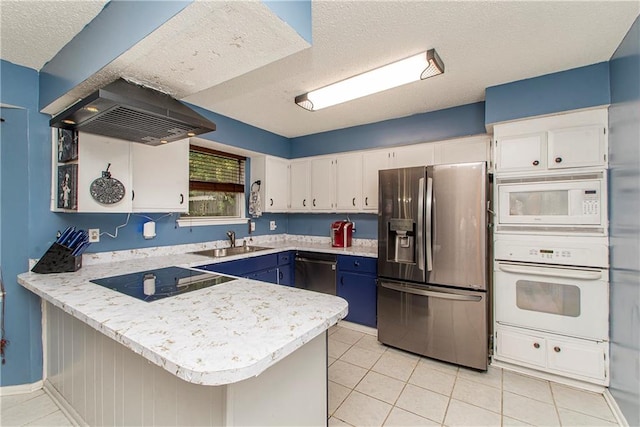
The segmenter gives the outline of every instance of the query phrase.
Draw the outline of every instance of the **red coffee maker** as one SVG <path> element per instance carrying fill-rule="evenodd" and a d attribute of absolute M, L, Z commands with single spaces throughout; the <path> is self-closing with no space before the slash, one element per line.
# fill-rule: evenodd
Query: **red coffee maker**
<path fill-rule="evenodd" d="M 331 226 L 330 232 L 332 247 L 350 247 L 352 243 L 353 223 L 348 221 L 335 221 Z"/>

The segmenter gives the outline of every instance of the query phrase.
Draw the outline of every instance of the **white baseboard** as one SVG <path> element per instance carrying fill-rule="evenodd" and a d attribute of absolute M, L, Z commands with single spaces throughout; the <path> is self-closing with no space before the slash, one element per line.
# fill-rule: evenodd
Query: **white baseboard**
<path fill-rule="evenodd" d="M 492 366 L 501 368 L 505 370 L 511 371 L 546 380 L 584 390 L 601 394 L 606 390 L 606 387 L 601 385 L 590 383 L 576 379 L 569 378 L 517 365 L 511 364 L 507 362 L 492 359 L 491 364 Z"/>
<path fill-rule="evenodd" d="M 43 381 L 42 380 L 29 384 L 25 384 L 10 386 L 0 387 L 0 396 L 4 396 L 22 394 L 31 393 L 35 391 L 39 390 L 43 388 Z"/>
<path fill-rule="evenodd" d="M 620 408 L 615 400 L 614 396 L 610 393 L 609 389 L 606 389 L 603 394 L 604 397 L 616 419 L 619 425 L 625 427 L 630 427 Z"/>
<path fill-rule="evenodd" d="M 364 333 L 370 335 L 377 336 L 377 329 L 362 325 L 342 320 L 338 322 L 338 326 L 344 327 L 350 329 Z"/>
<path fill-rule="evenodd" d="M 44 381 L 43 389 L 51 398 L 65 415 L 74 425 L 74 427 L 80 426 L 87 427 L 89 426 L 84 420 L 62 395 L 58 392 L 48 380 Z"/>

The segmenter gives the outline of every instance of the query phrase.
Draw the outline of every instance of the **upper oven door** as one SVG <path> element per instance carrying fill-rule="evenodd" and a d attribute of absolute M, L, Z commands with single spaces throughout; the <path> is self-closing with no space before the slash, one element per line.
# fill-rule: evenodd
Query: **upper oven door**
<path fill-rule="evenodd" d="M 556 227 L 563 227 L 559 231 L 587 231 L 604 233 L 604 228 L 606 213 L 605 183 L 601 173 L 595 173 L 587 176 L 570 176 L 519 178 L 503 178 L 497 180 L 498 210 L 498 225 L 499 231 L 522 231 L 543 229 L 548 228 L 550 232 Z"/>
<path fill-rule="evenodd" d="M 600 340 L 608 340 L 608 319 L 609 307 L 608 284 L 608 273 L 607 269 L 585 268 L 568 268 L 504 262 L 495 262 L 495 319 L 499 323 L 589 339 Z"/>

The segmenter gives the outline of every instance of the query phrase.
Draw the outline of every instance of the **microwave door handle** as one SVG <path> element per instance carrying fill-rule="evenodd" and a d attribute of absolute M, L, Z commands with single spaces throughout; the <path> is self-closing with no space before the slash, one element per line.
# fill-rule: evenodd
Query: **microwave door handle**
<path fill-rule="evenodd" d="M 416 235 L 417 257 L 417 265 L 419 270 L 424 271 L 424 202 L 424 190 L 425 178 L 420 178 L 418 182 L 418 203 L 417 226 Z"/>
<path fill-rule="evenodd" d="M 459 301 L 467 301 L 478 302 L 482 300 L 482 296 L 474 295 L 464 295 L 440 291 L 432 291 L 423 289 L 419 289 L 404 285 L 398 285 L 386 282 L 380 282 L 380 286 L 388 289 L 420 296 Z"/>
<path fill-rule="evenodd" d="M 427 178 L 426 201 L 426 226 L 425 224 L 426 232 L 426 253 L 427 271 L 433 271 L 433 257 L 432 234 L 433 226 L 432 228 L 433 214 L 433 178 L 429 177 Z"/>
<path fill-rule="evenodd" d="M 509 273 L 522 274 L 551 277 L 567 278 L 587 280 L 598 280 L 603 276 L 601 271 L 559 269 L 540 267 L 533 267 L 499 263 L 498 268 L 502 271 Z"/>

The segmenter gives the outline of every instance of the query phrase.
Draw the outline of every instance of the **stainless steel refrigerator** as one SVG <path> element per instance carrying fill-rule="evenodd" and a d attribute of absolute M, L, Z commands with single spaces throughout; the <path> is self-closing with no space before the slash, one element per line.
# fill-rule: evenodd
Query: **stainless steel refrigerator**
<path fill-rule="evenodd" d="M 378 251 L 378 338 L 382 343 L 433 358 L 481 370 L 487 369 L 490 334 L 489 323 L 488 267 L 487 248 L 488 225 L 487 216 L 488 184 L 486 164 L 484 162 L 384 170 L 379 172 Z"/>

